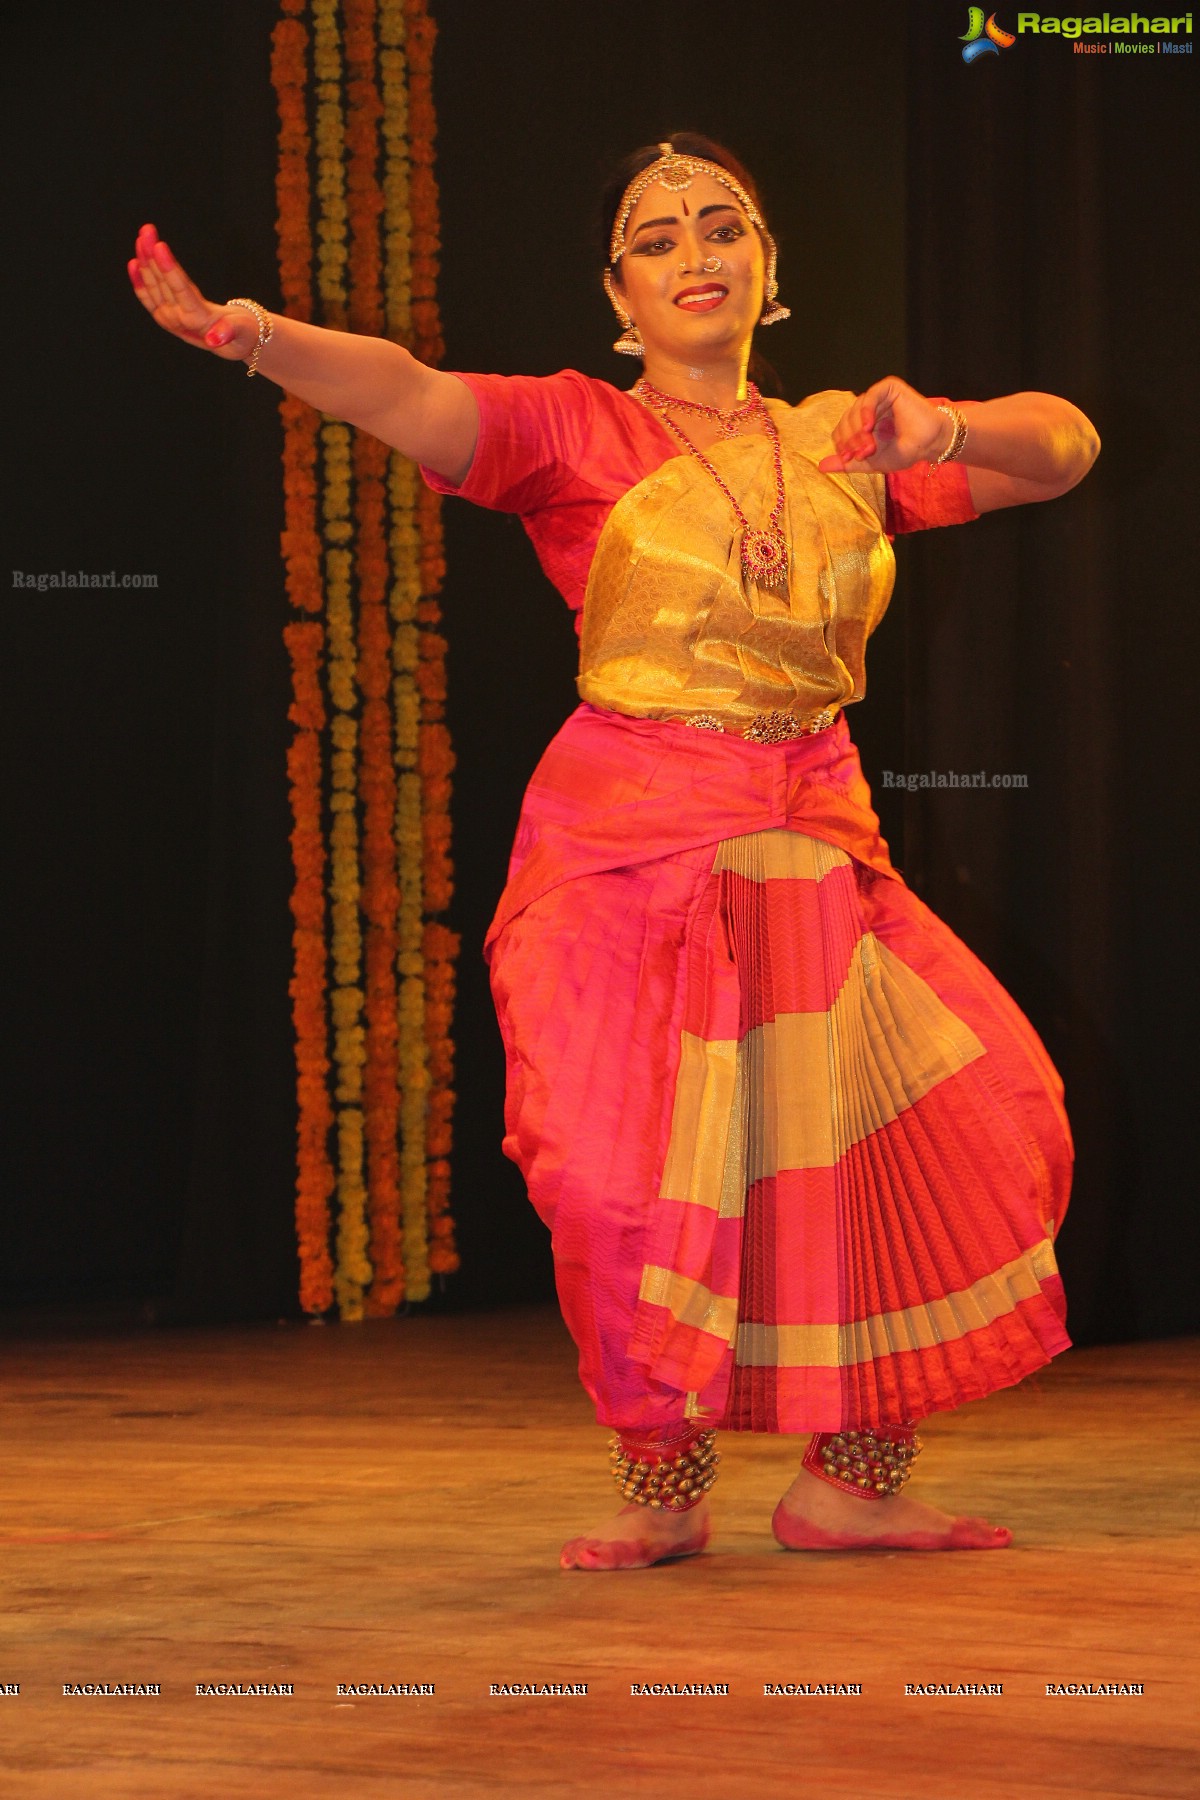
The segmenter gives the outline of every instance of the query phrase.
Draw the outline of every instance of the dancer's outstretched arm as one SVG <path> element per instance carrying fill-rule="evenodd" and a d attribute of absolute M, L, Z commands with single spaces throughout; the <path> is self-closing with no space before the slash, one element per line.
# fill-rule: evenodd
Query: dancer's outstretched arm
<path fill-rule="evenodd" d="M 471 464 L 478 431 L 478 408 L 470 388 L 451 376 L 422 364 L 402 347 L 384 339 L 324 329 L 271 313 L 272 335 L 259 354 L 257 371 L 316 408 L 363 429 L 454 482 L 462 480 Z M 203 296 L 151 224 L 138 233 L 135 257 L 126 265 L 137 296 L 158 325 L 176 337 L 225 360 L 248 360 L 259 338 L 258 322 L 249 310 L 212 303 Z"/>

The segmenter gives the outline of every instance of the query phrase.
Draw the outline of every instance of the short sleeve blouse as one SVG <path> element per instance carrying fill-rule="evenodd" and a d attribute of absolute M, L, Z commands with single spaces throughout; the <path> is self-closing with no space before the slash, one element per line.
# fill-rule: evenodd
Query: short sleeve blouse
<path fill-rule="evenodd" d="M 424 467 L 420 473 L 434 491 L 519 516 L 547 576 L 579 618 L 597 541 L 614 505 L 664 462 L 679 455 L 679 446 L 659 420 L 629 393 L 572 369 L 545 377 L 455 373 L 474 392 L 479 410 L 479 434 L 470 470 L 458 485 Z M 951 461 L 936 468 L 924 462 L 885 477 L 888 535 L 976 519 L 964 465 Z"/>

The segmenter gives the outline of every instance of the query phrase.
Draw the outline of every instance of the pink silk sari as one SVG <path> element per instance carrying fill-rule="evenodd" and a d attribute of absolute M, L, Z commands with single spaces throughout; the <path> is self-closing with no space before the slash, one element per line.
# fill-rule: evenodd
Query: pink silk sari
<path fill-rule="evenodd" d="M 551 744 L 531 782 L 487 951 L 508 1066 L 505 1151 L 522 1167 L 533 1204 L 551 1232 L 559 1297 L 600 1422 L 632 1429 L 696 1416 L 731 1429 L 802 1433 L 924 1416 L 1017 1382 L 1069 1345 L 1053 1242 L 1067 1205 L 1073 1153 L 1059 1078 L 1031 1024 L 969 949 L 909 890 L 890 862 L 844 716 L 828 731 L 772 746 L 581 706 Z"/>
<path fill-rule="evenodd" d="M 526 795 L 506 889 L 486 943 L 508 1068 L 505 1150 L 524 1171 L 533 1204 L 551 1232 L 559 1297 L 600 1422 L 632 1430 L 677 1424 L 684 1414 L 736 1429 L 802 1433 L 922 1417 L 1017 1382 L 1069 1345 L 1053 1244 L 1067 1204 L 1073 1154 L 1059 1078 L 1033 1029 L 1003 988 L 893 870 L 843 715 L 831 729 L 773 746 L 581 705 L 543 756 Z M 480 405 L 479 444 L 461 485 L 424 471 L 434 489 L 520 516 L 548 577 L 578 613 L 602 532 L 622 498 L 680 454 L 666 427 L 626 393 L 570 370 L 549 378 L 460 375 Z M 976 516 L 962 464 L 918 465 L 885 479 L 888 533 L 963 522 Z M 810 571 L 814 585 L 846 576 L 822 565 Z M 792 486 L 817 479 L 793 459 Z M 863 555 L 880 550 L 864 523 Z"/>

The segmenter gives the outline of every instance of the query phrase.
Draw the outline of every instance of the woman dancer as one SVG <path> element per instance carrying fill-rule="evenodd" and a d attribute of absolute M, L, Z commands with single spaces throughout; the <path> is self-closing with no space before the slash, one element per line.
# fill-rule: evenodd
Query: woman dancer
<path fill-rule="evenodd" d="M 717 1427 L 808 1436 L 800 1468 L 772 1516 L 785 1548 L 997 1548 L 1012 1541 L 1008 1529 L 943 1512 L 905 1491 L 921 1418 L 1017 1382 L 1069 1345 L 1053 1244 L 1067 1206 L 1073 1153 L 1059 1078 L 1032 1026 L 987 970 L 902 882 L 884 845 L 842 709 L 864 697 L 864 646 L 891 597 L 894 535 L 1064 493 L 1088 472 L 1099 445 L 1089 421 L 1067 401 L 1036 392 L 957 406 L 887 376 L 859 395 L 834 389 L 788 407 L 748 381 L 754 330 L 788 316 L 776 297 L 776 249 L 749 174 L 711 139 L 683 134 L 627 158 L 606 199 L 604 284 L 624 330 L 614 348 L 642 358 L 644 373 L 629 392 L 569 370 L 548 378 L 448 374 L 424 367 L 394 343 L 311 327 L 243 299 L 208 302 L 149 225 L 128 268 L 139 299 L 162 328 L 279 385 L 418 460 L 436 489 L 517 514 L 580 625 L 580 702 L 531 779 L 487 953 L 508 1063 L 505 1142 L 552 1237 L 558 1292 L 586 1389 L 607 1426 L 622 1506 L 562 1550 L 564 1568 L 627 1569 L 700 1552 L 708 1542 Z"/>

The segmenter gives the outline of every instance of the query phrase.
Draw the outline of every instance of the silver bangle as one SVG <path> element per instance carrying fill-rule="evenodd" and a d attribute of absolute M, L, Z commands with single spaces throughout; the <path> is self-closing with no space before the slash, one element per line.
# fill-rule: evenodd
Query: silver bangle
<path fill-rule="evenodd" d="M 947 461 L 958 459 L 961 455 L 967 441 L 968 429 L 964 415 L 955 407 L 940 403 L 936 409 L 950 418 L 953 425 L 952 437 L 947 447 L 938 458 L 930 460 L 930 466 L 937 468 Z"/>
<path fill-rule="evenodd" d="M 254 315 L 258 328 L 258 338 L 250 356 L 247 369 L 248 377 L 256 374 L 258 361 L 261 351 L 270 340 L 273 334 L 273 319 L 256 301 L 243 297 L 228 299 L 225 304 L 227 308 L 235 307 L 247 310 Z"/>

